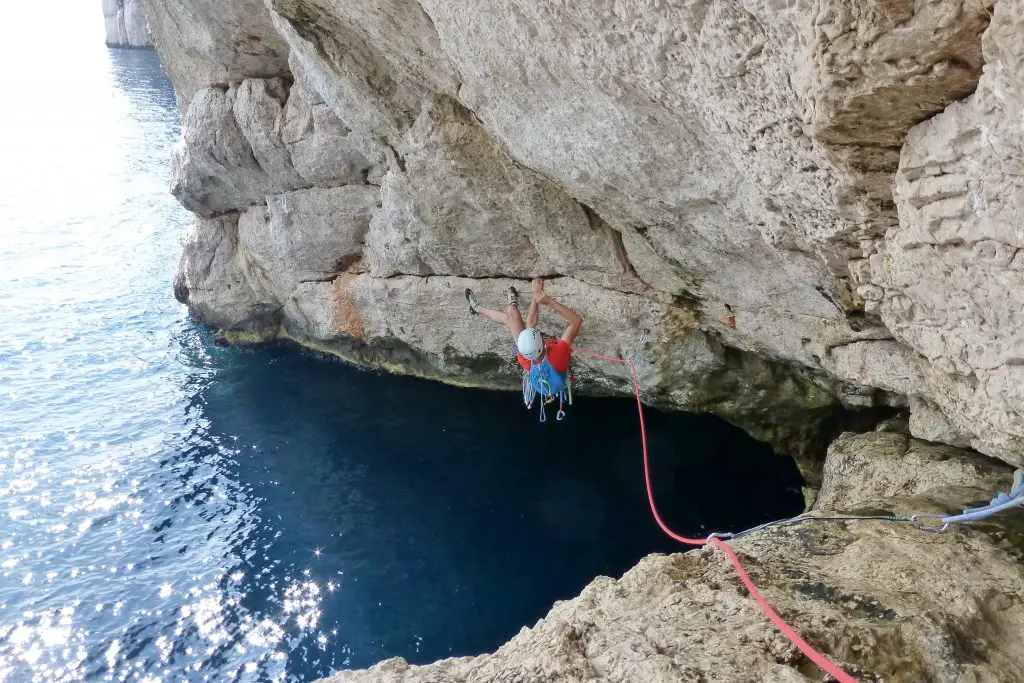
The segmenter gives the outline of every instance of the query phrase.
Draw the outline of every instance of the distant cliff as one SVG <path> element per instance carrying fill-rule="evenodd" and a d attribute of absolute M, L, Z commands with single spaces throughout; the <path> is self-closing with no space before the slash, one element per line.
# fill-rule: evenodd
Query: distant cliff
<path fill-rule="evenodd" d="M 103 0 L 103 8 L 106 31 L 106 45 L 113 47 L 152 47 L 147 25 L 147 21 L 140 0 Z"/>

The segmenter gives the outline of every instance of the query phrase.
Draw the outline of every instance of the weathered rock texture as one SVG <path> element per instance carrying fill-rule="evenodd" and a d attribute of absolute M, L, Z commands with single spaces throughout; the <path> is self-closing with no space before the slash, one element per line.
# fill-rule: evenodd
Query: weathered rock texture
<path fill-rule="evenodd" d="M 907 523 L 809 521 L 757 531 L 732 544 L 760 591 L 798 633 L 850 674 L 863 681 L 1016 681 L 1024 661 L 1024 564 L 1024 523 L 1019 516 L 940 536 L 920 531 Z M 576 598 L 556 605 L 545 618 L 520 633 L 493 654 L 444 660 L 427 666 L 413 666 L 394 658 L 366 671 L 343 672 L 324 680 L 333 683 L 458 683 L 493 681 L 522 681 L 559 683 L 713 681 L 821 681 L 824 675 L 783 637 L 750 599 L 724 554 L 713 547 L 669 556 L 651 555 L 618 580 L 600 576 Z M 823 490 L 812 516 L 842 512 L 890 513 L 955 511 L 965 501 L 984 501 L 995 488 L 1009 488 L 1010 470 L 954 448 L 913 440 L 902 433 L 881 432 L 844 435 L 828 450 Z"/>
<path fill-rule="evenodd" d="M 498 304 L 502 288 L 540 275 L 587 320 L 579 343 L 599 353 L 629 353 L 643 327 L 653 331 L 640 359 L 647 401 L 669 407 L 716 412 L 785 447 L 803 443 L 839 408 L 906 406 L 915 435 L 973 447 L 1012 463 L 1024 462 L 1024 343 L 1021 336 L 1021 103 L 1024 91 L 1021 0 L 842 0 L 551 3 L 546 0 L 367 0 L 141 0 L 184 113 L 183 141 L 174 161 L 173 192 L 200 217 L 187 243 L 175 289 L 194 315 L 240 339 L 290 338 L 361 362 L 459 383 L 514 387 L 516 369 L 504 331 L 466 313 L 461 290 L 472 285 L 484 303 Z M 583 390 L 628 391 L 622 368 L 594 365 L 583 372 Z"/>
<path fill-rule="evenodd" d="M 142 0 L 103 0 L 103 8 L 106 32 L 106 45 L 113 47 L 151 47 L 152 45 L 147 27 L 146 17 L 142 5 Z"/>
<path fill-rule="evenodd" d="M 1020 437 L 1024 432 L 1024 302 L 1020 294 L 1024 289 L 1024 154 L 1024 5 L 999 1 L 982 43 L 987 64 L 975 94 L 911 130 L 903 147 L 894 190 L 900 221 L 890 230 L 869 260 L 874 299 L 872 304 L 919 369 L 919 396 L 941 420 L 933 427 L 942 439 L 947 433 L 988 453 L 1020 455 Z"/>
<path fill-rule="evenodd" d="M 238 340 L 291 339 L 362 363 L 456 383 L 512 388 L 519 382 L 506 331 L 466 312 L 463 289 L 496 306 L 505 287 L 545 275 L 549 291 L 586 317 L 580 346 L 615 355 L 633 352 L 641 329 L 652 331 L 637 361 L 647 403 L 717 413 L 782 447 L 811 453 L 839 412 L 850 408 L 905 407 L 913 435 L 948 445 L 930 445 L 897 432 L 839 439 L 823 469 L 806 456 L 802 467 L 823 509 L 951 510 L 1009 476 L 952 447 L 967 445 L 1016 465 L 1024 462 L 1024 258 L 1018 252 L 1024 241 L 1024 0 L 704 0 L 551 2 L 547 0 L 141 0 L 183 113 L 183 139 L 173 162 L 172 192 L 198 217 L 187 239 L 174 290 L 193 315 Z M 907 525 L 809 522 L 750 534 L 736 546 L 768 597 L 809 640 L 856 674 L 894 680 L 1013 680 L 1024 662 L 1020 529 L 987 528 L 948 536 L 927 535 Z M 709 550 L 646 560 L 620 580 L 601 579 L 493 655 L 412 668 L 398 661 L 340 678 L 353 681 L 813 680 L 818 675 L 763 618 L 718 552 Z M 580 359 L 577 373 L 586 392 L 629 392 L 625 368 Z M 545 314 L 541 326 L 554 332 L 560 321 Z"/>

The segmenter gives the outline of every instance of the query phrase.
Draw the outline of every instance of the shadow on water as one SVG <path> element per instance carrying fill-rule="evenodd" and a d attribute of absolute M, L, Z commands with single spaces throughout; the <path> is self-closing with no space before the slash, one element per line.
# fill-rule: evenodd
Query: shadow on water
<path fill-rule="evenodd" d="M 279 345 L 250 351 L 205 346 L 214 357 L 215 372 L 202 381 L 192 402 L 202 423 L 200 445 L 185 452 L 180 468 L 198 467 L 223 444 L 236 444 L 227 478 L 236 480 L 252 512 L 233 549 L 240 571 L 253 578 L 245 590 L 244 606 L 256 613 L 272 610 L 285 577 L 308 576 L 323 589 L 318 628 L 331 636 L 327 644 L 304 643 L 289 653 L 288 673 L 303 679 L 339 667 L 362 667 L 396 654 L 416 663 L 489 651 L 546 613 L 554 601 L 573 597 L 597 574 L 619 576 L 647 553 L 680 550 L 656 528 L 647 509 L 634 402 L 624 399 L 580 399 L 565 422 L 543 424 L 520 407 L 515 394 L 462 389 L 404 377 L 380 376 Z M 650 410 L 648 415 L 656 493 L 663 516 L 680 532 L 706 536 L 711 530 L 737 529 L 798 512 L 802 503 L 796 466 L 718 419 Z"/>

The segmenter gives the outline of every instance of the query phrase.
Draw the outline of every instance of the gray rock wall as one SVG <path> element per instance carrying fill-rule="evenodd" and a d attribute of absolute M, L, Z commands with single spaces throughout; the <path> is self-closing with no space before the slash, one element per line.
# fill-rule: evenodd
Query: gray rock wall
<path fill-rule="evenodd" d="M 870 263 L 871 308 L 925 369 L 922 397 L 931 400 L 962 440 L 986 452 L 1020 454 L 1019 437 L 1024 430 L 1024 307 L 1020 293 L 1024 287 L 1024 180 L 1024 10 L 1020 3 L 998 2 L 982 43 L 986 64 L 975 93 L 912 129 L 903 145 L 894 193 L 900 220 L 875 247 Z"/>
<path fill-rule="evenodd" d="M 148 32 L 147 23 L 141 0 L 103 0 L 103 9 L 106 32 L 106 45 L 113 47 L 152 47 L 152 43 Z"/>
<path fill-rule="evenodd" d="M 506 331 L 468 313 L 461 292 L 471 286 L 485 304 L 498 305 L 504 287 L 547 276 L 549 291 L 585 316 L 579 346 L 614 356 L 635 351 L 640 329 L 652 330 L 637 359 L 645 402 L 671 408 L 714 411 L 795 455 L 818 495 L 817 510 L 948 511 L 987 499 L 1010 473 L 952 446 L 969 446 L 1013 464 L 1024 463 L 1020 258 L 1024 172 L 1024 0 L 760 0 L 554 3 L 543 0 L 365 0 L 141 0 L 183 113 L 183 138 L 173 161 L 171 191 L 198 216 L 185 241 L 174 291 L 192 315 L 239 341 L 290 339 L 367 365 L 467 385 L 515 388 L 519 380 Z M 953 536 L 933 537 L 905 525 L 810 523 L 758 532 L 735 544 L 768 598 L 806 639 L 866 680 L 1011 680 L 1024 662 L 1020 525 L 1012 519 Z M 603 577 L 494 654 L 415 667 L 393 660 L 368 671 L 339 674 L 338 681 L 446 681 L 818 680 L 818 675 L 764 619 L 717 550 L 648 558 L 617 582 Z M 911 437 L 897 431 L 840 438 L 823 465 L 813 458 L 838 410 L 887 406 L 908 409 Z M 588 393 L 630 392 L 625 368 L 579 359 L 576 372 Z M 560 321 L 545 315 L 541 327 L 556 332 Z"/>
<path fill-rule="evenodd" d="M 969 445 L 1012 463 L 1024 462 L 1024 396 L 1019 389 L 1015 235 L 1019 228 L 1021 75 L 1021 0 L 938 0 L 926 3 L 863 1 L 623 3 L 610 0 L 554 6 L 539 0 L 374 0 L 357 6 L 325 0 L 142 0 L 184 114 L 183 142 L 175 158 L 172 184 L 176 197 L 201 217 L 183 255 L 177 290 L 195 315 L 241 339 L 291 338 L 356 360 L 457 383 L 514 386 L 511 340 L 479 318 L 465 316 L 460 291 L 469 284 L 495 305 L 504 286 L 541 275 L 587 319 L 580 345 L 602 353 L 628 353 L 644 326 L 653 331 L 641 356 L 647 400 L 662 406 L 716 412 L 779 444 L 799 443 L 801 429 L 838 409 L 894 405 L 911 409 L 911 428 L 922 437 Z M 583 389 L 624 392 L 630 387 L 616 367 L 593 366 Z M 256 223 L 295 233 L 287 239 L 242 239 Z M 322 260 L 306 265 L 311 245 L 326 245 Z M 354 207 L 333 205 L 359 196 Z"/>

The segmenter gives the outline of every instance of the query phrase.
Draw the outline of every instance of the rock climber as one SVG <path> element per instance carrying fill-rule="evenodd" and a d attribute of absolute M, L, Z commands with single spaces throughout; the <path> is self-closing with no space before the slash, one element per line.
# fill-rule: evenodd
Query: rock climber
<path fill-rule="evenodd" d="M 564 401 L 570 390 L 568 374 L 572 351 L 572 345 L 581 328 L 583 320 L 577 313 L 545 293 L 543 278 L 537 278 L 532 281 L 533 296 L 525 325 L 518 307 L 518 292 L 511 285 L 506 291 L 507 309 L 501 311 L 480 306 L 471 290 L 467 288 L 465 294 L 471 314 L 480 314 L 509 328 L 518 350 L 517 358 L 524 371 L 524 399 L 529 407 L 532 401 L 532 393 L 527 397 L 528 390 L 527 383 L 548 402 L 558 398 Z M 544 338 L 537 327 L 541 305 L 549 306 L 561 315 L 568 324 L 560 338 Z M 559 420 L 564 412 L 560 406 Z"/>

